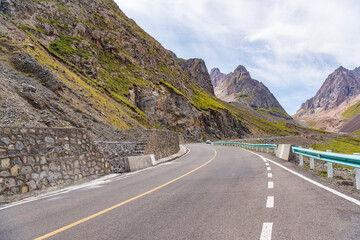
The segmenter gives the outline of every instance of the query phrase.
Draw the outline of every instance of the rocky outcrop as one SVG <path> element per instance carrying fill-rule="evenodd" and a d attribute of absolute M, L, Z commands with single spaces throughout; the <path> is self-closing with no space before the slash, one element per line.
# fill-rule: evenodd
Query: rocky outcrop
<path fill-rule="evenodd" d="M 264 84 L 258 81 L 251 78 L 250 74 L 245 67 L 240 65 L 232 72 L 228 74 L 221 73 L 219 69 L 215 68 L 211 70 L 210 74 L 212 82 L 215 88 L 215 92 L 216 96 L 225 101 L 230 102 L 239 102 L 245 105 L 248 105 L 255 109 L 260 108 L 264 108 L 269 109 L 274 108 L 281 111 L 285 113 L 285 111 L 274 96 Z"/>
<path fill-rule="evenodd" d="M 210 77 L 214 88 L 215 88 L 221 85 L 225 79 L 226 75 L 226 74 L 220 72 L 219 68 L 215 68 L 211 69 L 210 73 Z"/>
<path fill-rule="evenodd" d="M 187 139 L 200 141 L 205 137 L 216 137 L 227 138 L 231 136 L 241 137 L 245 134 L 252 133 L 271 134 L 275 133 L 286 134 L 283 129 L 265 127 L 270 123 L 226 103 L 212 95 L 213 91 L 205 63 L 197 58 L 191 60 L 180 67 L 175 55 L 165 49 L 153 38 L 126 16 L 112 0 L 42 1 L 2 0 L 0 19 L 0 68 L 5 71 L 0 71 L 0 119 L 3 124 L 58 127 L 86 127 L 97 140 L 110 140 L 116 133 L 116 129 L 142 128 L 161 128 L 184 133 Z"/>
<path fill-rule="evenodd" d="M 190 59 L 186 60 L 177 58 L 177 61 L 180 66 L 185 73 L 187 74 L 191 81 L 201 89 L 207 90 L 207 91 L 213 95 L 215 95 L 213 87 L 210 76 L 205 63 L 204 60 L 200 59 Z"/>
<path fill-rule="evenodd" d="M 39 64 L 32 56 L 27 53 L 17 53 L 19 54 L 14 54 L 11 60 L 13 65 L 15 69 L 19 70 L 21 72 L 28 74 L 37 78 L 41 84 L 54 91 L 58 90 L 60 87 L 60 83 L 57 77 L 47 68 Z"/>
<path fill-rule="evenodd" d="M 360 67 L 356 68 L 353 70 L 349 70 L 341 66 L 331 73 L 327 78 L 321 87 L 318 91 L 315 96 L 303 103 L 300 108 L 297 112 L 295 116 L 299 118 L 300 117 L 308 115 L 317 114 L 337 107 L 343 103 L 347 101 L 360 94 Z"/>

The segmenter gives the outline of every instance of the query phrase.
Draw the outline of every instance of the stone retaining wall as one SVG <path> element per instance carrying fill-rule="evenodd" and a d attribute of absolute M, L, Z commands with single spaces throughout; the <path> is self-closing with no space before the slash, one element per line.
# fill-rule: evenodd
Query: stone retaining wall
<path fill-rule="evenodd" d="M 143 154 L 154 154 L 156 159 L 158 159 L 169 156 L 176 153 L 180 150 L 179 144 L 181 139 L 183 139 L 181 134 L 174 132 L 166 130 L 124 130 L 117 132 L 117 137 L 116 141 L 123 142 L 139 142 L 146 143 Z"/>
<path fill-rule="evenodd" d="M 176 153 L 180 150 L 179 137 L 180 134 L 175 132 L 170 131 L 156 130 L 150 130 L 149 132 L 149 136 L 145 150 L 145 154 L 154 154 L 156 160 L 169 156 Z"/>
<path fill-rule="evenodd" d="M 64 183 L 72 182 L 82 178 L 100 174 L 106 174 L 111 172 L 110 165 L 105 159 L 103 154 L 99 151 L 97 146 L 91 140 L 85 129 L 65 128 L 38 128 L 16 127 L 0 127 L 0 199 L 9 196 L 21 193 L 42 189 Z"/>
<path fill-rule="evenodd" d="M 100 150 L 104 155 L 108 162 L 109 160 L 113 172 L 121 172 L 119 173 L 125 172 L 125 157 L 128 156 L 136 156 L 143 155 L 144 153 L 143 149 L 144 147 L 144 143 L 134 142 L 103 142 L 97 141 L 95 142 Z"/>

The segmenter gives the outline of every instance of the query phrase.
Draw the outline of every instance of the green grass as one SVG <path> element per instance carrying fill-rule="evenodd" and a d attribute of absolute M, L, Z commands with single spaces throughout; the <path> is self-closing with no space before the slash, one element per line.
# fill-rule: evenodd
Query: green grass
<path fill-rule="evenodd" d="M 360 138 L 356 137 L 338 137 L 334 139 L 322 144 L 310 144 L 310 146 L 317 150 L 321 151 L 332 150 L 332 152 L 337 153 L 347 154 L 360 153 Z"/>
<path fill-rule="evenodd" d="M 276 116 L 287 118 L 290 118 L 290 116 L 285 112 L 281 110 L 274 107 L 270 107 L 272 108 L 259 108 L 258 111 L 261 111 L 270 113 Z"/>
<path fill-rule="evenodd" d="M 360 102 L 357 103 L 351 106 L 345 111 L 341 114 L 345 117 L 349 119 L 354 117 L 360 113 Z"/>
<path fill-rule="evenodd" d="M 73 55 L 74 54 L 76 54 L 81 57 L 86 58 L 90 57 L 91 55 L 88 50 L 83 49 L 79 49 L 80 44 L 83 40 L 79 37 L 65 36 L 67 35 L 60 35 L 60 40 L 54 41 L 50 43 L 50 49 L 62 55 L 69 57 Z"/>

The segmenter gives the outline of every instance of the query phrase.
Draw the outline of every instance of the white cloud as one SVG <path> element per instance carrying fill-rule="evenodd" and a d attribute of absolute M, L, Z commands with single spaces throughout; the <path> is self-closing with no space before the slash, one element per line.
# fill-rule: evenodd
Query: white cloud
<path fill-rule="evenodd" d="M 265 83 L 291 115 L 308 98 L 314 95 L 325 79 L 332 71 L 340 65 L 351 69 L 360 65 L 360 2 L 355 0 L 290 0 L 260 0 L 256 1 L 240 0 L 236 1 L 230 0 L 136 0 L 132 1 L 124 0 L 115 0 L 129 18 L 134 18 L 137 23 L 165 46 L 184 58 L 199 57 L 204 58 L 209 68 L 218 67 L 225 72 L 231 72 L 237 65 L 241 64 L 247 67 L 253 77 Z"/>

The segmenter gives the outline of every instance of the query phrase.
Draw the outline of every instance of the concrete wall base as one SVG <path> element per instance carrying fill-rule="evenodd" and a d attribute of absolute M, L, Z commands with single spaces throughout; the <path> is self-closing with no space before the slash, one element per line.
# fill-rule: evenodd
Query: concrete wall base
<path fill-rule="evenodd" d="M 125 157 L 125 171 L 127 172 L 131 172 L 150 167 L 154 165 L 153 162 L 154 156 L 148 155 L 144 155 L 142 156 L 129 156 Z"/>
<path fill-rule="evenodd" d="M 277 157 L 284 160 L 288 161 L 292 159 L 293 157 L 292 148 L 290 148 L 294 145 L 288 144 L 279 144 L 276 153 L 276 157 Z"/>

